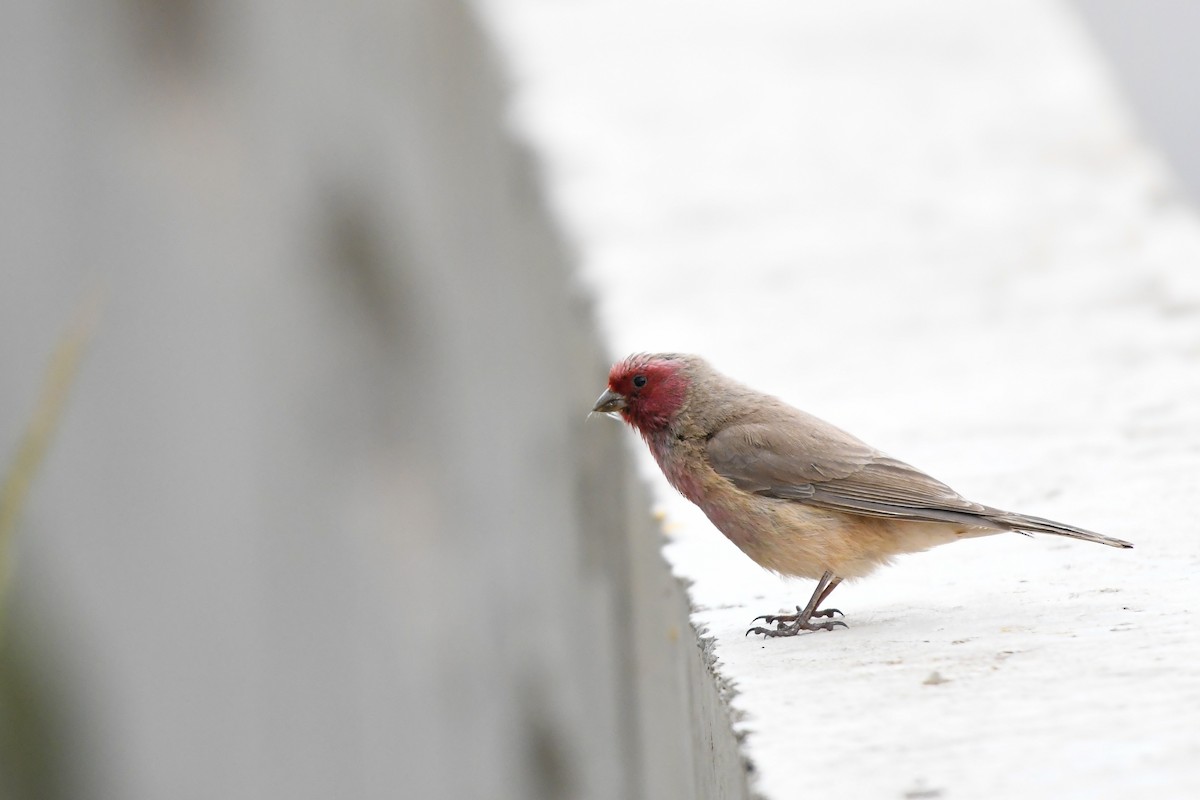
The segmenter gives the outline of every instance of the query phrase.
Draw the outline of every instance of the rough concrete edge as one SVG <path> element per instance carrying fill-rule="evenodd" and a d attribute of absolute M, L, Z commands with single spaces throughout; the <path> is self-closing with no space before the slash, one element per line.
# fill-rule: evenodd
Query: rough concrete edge
<path fill-rule="evenodd" d="M 624 430 L 618 432 L 626 437 L 622 461 L 628 476 L 626 496 L 626 525 L 636 597 L 634 629 L 637 670 L 636 689 L 644 766 L 642 789 L 645 797 L 740 798 L 762 798 L 754 789 L 756 770 L 743 748 L 745 733 L 737 728 L 743 716 L 731 702 L 739 690 L 723 673 L 715 649 L 716 639 L 694 621 L 696 608 L 690 589 L 692 581 L 677 575 L 662 549 L 666 541 L 661 520 L 653 512 L 652 487 L 637 471 L 633 444 Z M 674 736 L 674 741 L 663 741 L 664 736 Z"/>
<path fill-rule="evenodd" d="M 578 445 L 601 452 L 605 473 L 612 474 L 614 460 L 625 479 L 617 493 L 623 506 L 615 511 L 594 508 L 585 497 L 577 500 L 581 529 L 594 535 L 625 535 L 625 586 L 632 593 L 628 601 L 614 600 L 618 616 L 626 613 L 627 637 L 616 644 L 631 646 L 626 663 L 637 738 L 634 777 L 641 795 L 649 800 L 670 797 L 757 800 L 763 796 L 753 790 L 755 770 L 743 747 L 746 732 L 737 730 L 743 715 L 731 703 L 738 689 L 722 672 L 715 650 L 716 639 L 692 621 L 696 608 L 689 589 L 691 582 L 677 575 L 662 550 L 665 541 L 661 523 L 654 517 L 651 485 L 638 473 L 636 457 L 627 433 L 614 425 L 605 432 L 585 431 Z M 510 152 L 534 189 L 531 200 L 553 255 L 566 272 L 568 311 L 577 324 L 571 335 L 576 351 L 588 354 L 573 370 L 574 386 L 595 386 L 593 397 L 601 390 L 607 366 L 601 359 L 612 356 L 598 323 L 595 297 L 580 274 L 578 251 L 549 193 L 544 161 L 535 143 L 509 118 L 500 119 L 501 133 L 508 140 Z M 486 59 L 500 71 L 501 114 L 511 106 L 516 86 L 502 38 L 478 3 L 467 1 L 465 7 L 481 34 Z M 605 478 L 586 457 L 578 465 L 581 493 L 589 492 L 588 482 Z M 600 527 L 622 526 L 623 532 L 596 530 Z M 603 427 L 604 420 L 592 420 L 593 425 Z"/>
<path fill-rule="evenodd" d="M 757 765 L 746 751 L 745 744 L 750 731 L 741 725 L 747 718 L 745 711 L 735 706 L 734 699 L 741 693 L 736 682 L 726 676 L 721 669 L 723 665 L 716 653 L 717 637 L 709 634 L 708 626 L 689 621 L 696 637 L 706 671 L 713 681 L 719 703 L 725 710 L 747 785 L 747 797 L 753 800 L 767 800 L 766 796 L 757 790 Z M 693 616 L 699 609 L 691 600 L 690 589 L 691 581 L 678 577 L 689 600 L 689 615 Z"/>
<path fill-rule="evenodd" d="M 654 512 L 653 487 L 638 470 L 636 442 L 624 427 L 606 419 L 591 419 L 576 442 L 585 455 L 576 463 L 580 496 L 575 503 L 581 530 L 591 537 L 624 536 L 622 574 L 616 588 L 629 591 L 629 599 L 613 598 L 614 614 L 623 619 L 625 636 L 613 644 L 630 648 L 622 660 L 628 672 L 621 681 L 632 705 L 631 721 L 636 737 L 632 779 L 641 797 L 651 800 L 673 797 L 721 800 L 761 800 L 763 796 L 753 790 L 755 770 L 743 747 L 746 732 L 737 730 L 743 714 L 732 705 L 738 689 L 721 671 L 715 648 L 717 639 L 693 621 L 697 609 L 690 591 L 692 581 L 678 575 L 662 550 L 667 541 L 661 521 Z M 612 357 L 599 329 L 595 295 L 581 278 L 578 255 L 545 190 L 544 167 L 534 144 L 506 123 L 509 150 L 535 190 L 530 212 L 541 216 L 546 246 L 565 271 L 568 309 L 576 325 L 570 336 L 573 351 L 585 356 L 572 369 L 572 393 L 589 404 L 601 390 Z M 610 509 L 596 503 L 614 495 L 622 508 Z M 491 60 L 503 66 L 503 53 L 493 40 Z M 606 485 L 614 475 L 624 476 L 619 486 Z"/>

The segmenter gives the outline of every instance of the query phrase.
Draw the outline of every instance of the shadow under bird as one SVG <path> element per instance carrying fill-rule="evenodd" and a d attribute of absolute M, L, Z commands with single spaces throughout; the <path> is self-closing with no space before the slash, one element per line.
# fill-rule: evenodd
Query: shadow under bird
<path fill-rule="evenodd" d="M 900 555 L 963 539 L 1009 531 L 1051 534 L 1130 549 L 1131 543 L 1051 520 L 1005 511 L 966 500 L 946 485 L 907 464 L 890 457 L 828 423 L 722 375 L 697 356 L 681 354 L 635 354 L 611 367 L 607 389 L 594 404 L 593 412 L 617 415 L 641 434 L 671 486 L 703 510 L 714 525 L 758 565 L 780 574 L 818 580 L 809 603 L 794 614 L 759 616 L 774 628 L 755 627 L 746 632 L 776 637 L 846 625 L 839 621 L 812 622 L 842 612 L 820 606 L 843 579 L 862 577 Z"/>

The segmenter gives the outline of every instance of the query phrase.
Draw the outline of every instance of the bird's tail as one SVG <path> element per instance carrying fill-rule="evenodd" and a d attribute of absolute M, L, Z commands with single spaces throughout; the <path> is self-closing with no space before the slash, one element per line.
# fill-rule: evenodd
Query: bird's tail
<path fill-rule="evenodd" d="M 1063 536 L 1120 548 L 1133 548 L 1132 543 L 1069 525 L 1038 517 L 1001 511 L 988 519 L 1000 526 L 1014 531 L 1044 533 Z"/>

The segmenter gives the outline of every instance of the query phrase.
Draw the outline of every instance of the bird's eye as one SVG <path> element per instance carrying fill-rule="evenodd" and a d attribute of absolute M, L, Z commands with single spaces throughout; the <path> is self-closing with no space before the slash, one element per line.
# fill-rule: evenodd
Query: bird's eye
<path fill-rule="evenodd" d="M 647 382 L 646 376 L 640 374 L 634 376 L 632 380 L 633 386 L 637 388 L 641 388 L 645 386 Z"/>

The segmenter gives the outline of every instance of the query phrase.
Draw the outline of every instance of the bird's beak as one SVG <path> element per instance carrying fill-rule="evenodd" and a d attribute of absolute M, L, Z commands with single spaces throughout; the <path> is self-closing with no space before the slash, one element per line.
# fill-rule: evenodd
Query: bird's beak
<path fill-rule="evenodd" d="M 597 400 L 592 410 L 595 413 L 613 413 L 626 408 L 627 406 L 626 398 L 622 395 L 611 390 L 606 390 Z"/>

